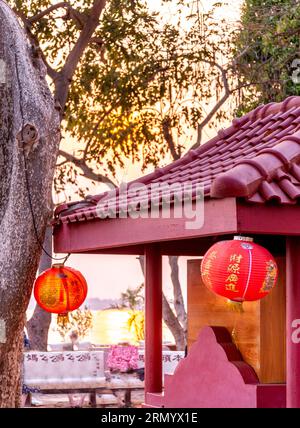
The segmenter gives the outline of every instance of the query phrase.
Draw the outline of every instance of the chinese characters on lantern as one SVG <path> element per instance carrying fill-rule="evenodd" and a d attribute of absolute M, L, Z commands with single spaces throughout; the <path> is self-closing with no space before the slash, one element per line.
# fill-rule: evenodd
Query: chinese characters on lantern
<path fill-rule="evenodd" d="M 228 277 L 226 278 L 225 285 L 225 289 L 234 292 L 238 292 L 237 284 L 239 279 L 240 269 L 240 264 L 243 257 L 241 254 L 232 254 L 230 257 L 230 264 L 229 264 L 227 269 Z"/>
<path fill-rule="evenodd" d="M 45 311 L 52 313 L 63 314 L 78 309 L 85 300 L 87 293 L 87 284 L 85 279 L 81 273 L 73 268 L 62 265 L 53 265 L 53 267 L 43 272 L 36 280 L 34 286 L 34 295 L 37 302 Z"/>
<path fill-rule="evenodd" d="M 248 237 L 243 239 L 226 240 L 215 243 L 205 254 L 201 266 L 202 279 L 205 285 L 216 294 L 238 303 L 245 301 L 253 301 L 258 300 L 264 297 L 269 293 L 276 283 L 278 272 L 276 262 L 268 250 L 253 242 L 249 243 Z"/>
<path fill-rule="evenodd" d="M 203 263 L 202 268 L 202 276 L 205 277 L 205 281 L 206 285 L 210 288 L 212 288 L 212 281 L 210 276 L 210 272 L 213 262 L 217 257 L 217 251 L 212 251 L 207 257 Z"/>

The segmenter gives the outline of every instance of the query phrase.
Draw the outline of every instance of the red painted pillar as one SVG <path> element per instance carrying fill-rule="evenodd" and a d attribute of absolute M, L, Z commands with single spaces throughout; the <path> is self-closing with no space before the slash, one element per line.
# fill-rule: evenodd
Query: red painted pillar
<path fill-rule="evenodd" d="M 152 244 L 146 247 L 145 252 L 145 397 L 147 393 L 157 393 L 162 391 L 162 257 L 158 247 Z"/>
<path fill-rule="evenodd" d="M 287 323 L 286 327 L 287 365 L 287 408 L 300 408 L 300 237 L 287 237 L 286 256 L 286 264 L 287 268 L 286 283 L 286 290 L 287 312 L 286 319 Z"/>

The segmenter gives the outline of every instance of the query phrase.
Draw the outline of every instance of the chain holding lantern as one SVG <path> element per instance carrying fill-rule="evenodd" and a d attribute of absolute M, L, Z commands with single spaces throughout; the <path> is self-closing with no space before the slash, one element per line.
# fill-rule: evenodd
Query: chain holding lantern
<path fill-rule="evenodd" d="M 275 260 L 268 250 L 253 242 L 252 238 L 238 237 L 232 240 L 221 241 L 213 245 L 205 254 L 201 265 L 201 276 L 206 287 L 218 295 L 227 298 L 233 307 L 237 307 L 241 310 L 243 301 L 254 301 L 259 300 L 268 295 L 276 283 L 278 275 L 278 268 Z"/>
<path fill-rule="evenodd" d="M 34 286 L 34 296 L 39 306 L 48 312 L 58 314 L 57 323 L 62 325 L 68 322 L 68 313 L 79 308 L 87 297 L 87 284 L 85 279 L 81 273 L 73 268 L 67 267 L 62 264 L 55 264 L 49 269 L 43 272 L 36 280 Z"/>

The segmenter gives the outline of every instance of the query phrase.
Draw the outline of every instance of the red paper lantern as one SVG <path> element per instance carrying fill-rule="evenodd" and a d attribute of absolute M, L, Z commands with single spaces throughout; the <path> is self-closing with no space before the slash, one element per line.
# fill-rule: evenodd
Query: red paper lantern
<path fill-rule="evenodd" d="M 72 268 L 61 265 L 53 265 L 53 267 L 43 272 L 36 280 L 34 286 L 34 296 L 38 304 L 46 311 L 51 313 L 64 314 L 77 309 L 81 306 L 85 299 L 87 294 L 87 284 L 85 279 L 80 272 Z"/>
<path fill-rule="evenodd" d="M 204 284 L 215 293 L 228 299 L 235 302 L 252 301 L 258 300 L 266 296 L 275 285 L 277 280 L 278 272 L 277 265 L 272 255 L 266 249 L 259 245 L 254 243 L 248 238 L 235 238 L 235 240 L 220 241 L 212 246 L 207 252 L 202 260 L 201 269 L 201 273 Z"/>

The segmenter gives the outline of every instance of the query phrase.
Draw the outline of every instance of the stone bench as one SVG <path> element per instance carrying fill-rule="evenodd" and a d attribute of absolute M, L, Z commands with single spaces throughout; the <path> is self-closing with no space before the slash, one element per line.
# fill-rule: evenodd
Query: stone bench
<path fill-rule="evenodd" d="M 32 351 L 24 353 L 24 382 L 28 387 L 38 388 L 40 392 L 49 394 L 56 393 L 89 393 L 92 405 L 96 407 L 96 397 L 97 393 L 103 394 L 114 393 L 117 391 L 125 391 L 125 396 L 124 401 L 126 406 L 130 406 L 131 400 L 131 390 L 144 389 L 144 383 L 135 373 L 131 374 L 123 373 L 112 374 L 106 369 L 105 364 L 107 351 L 81 351 L 40 352 Z M 164 374 L 172 374 L 178 363 L 184 356 L 184 352 L 170 351 L 163 351 L 163 368 Z M 144 368 L 144 350 L 139 350 L 138 368 Z"/>
<path fill-rule="evenodd" d="M 24 353 L 24 383 L 31 388 L 37 388 L 40 392 L 49 394 L 56 393 L 66 393 L 70 394 L 80 392 L 89 393 L 92 404 L 95 405 L 96 395 L 97 390 L 101 390 L 106 387 L 106 379 L 104 371 L 104 352 L 98 351 L 75 351 L 53 352 L 37 352 L 33 351 Z"/>

